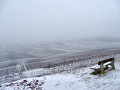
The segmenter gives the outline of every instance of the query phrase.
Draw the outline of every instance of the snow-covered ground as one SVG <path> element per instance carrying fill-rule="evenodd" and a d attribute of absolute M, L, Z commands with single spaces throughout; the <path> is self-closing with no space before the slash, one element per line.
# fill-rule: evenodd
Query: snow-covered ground
<path fill-rule="evenodd" d="M 67 71 L 60 73 L 52 75 L 45 76 L 43 77 L 39 77 L 29 78 L 21 80 L 11 83 L 7 84 L 3 84 L 0 90 L 120 90 L 120 59 L 117 59 L 115 63 L 116 70 L 109 71 L 105 74 L 107 75 L 91 75 L 89 74 L 93 71 L 88 67 L 82 68 L 70 71 Z"/>

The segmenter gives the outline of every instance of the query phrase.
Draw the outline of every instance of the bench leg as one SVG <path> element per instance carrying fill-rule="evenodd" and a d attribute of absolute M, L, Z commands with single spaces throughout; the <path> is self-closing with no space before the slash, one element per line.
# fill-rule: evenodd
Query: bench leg
<path fill-rule="evenodd" d="M 98 70 L 94 70 L 95 75 L 97 75 Z"/>
<path fill-rule="evenodd" d="M 105 75 L 105 73 L 104 68 L 102 62 L 100 68 L 101 73 Z"/>
<path fill-rule="evenodd" d="M 114 62 L 114 60 L 112 60 L 111 65 L 113 69 L 115 69 Z"/>

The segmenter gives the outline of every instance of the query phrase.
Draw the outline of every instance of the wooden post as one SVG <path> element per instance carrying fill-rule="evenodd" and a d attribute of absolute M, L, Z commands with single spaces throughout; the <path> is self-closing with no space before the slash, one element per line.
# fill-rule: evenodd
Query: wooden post
<path fill-rule="evenodd" d="M 111 62 L 111 65 L 113 69 L 115 69 L 114 62 L 114 58 Z"/>
<path fill-rule="evenodd" d="M 104 66 L 103 68 L 103 63 L 101 63 L 100 68 L 101 73 L 105 75 Z"/>

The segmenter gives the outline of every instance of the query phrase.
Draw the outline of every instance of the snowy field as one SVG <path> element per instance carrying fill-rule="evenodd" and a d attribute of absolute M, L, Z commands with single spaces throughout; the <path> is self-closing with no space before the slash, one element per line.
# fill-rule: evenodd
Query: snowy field
<path fill-rule="evenodd" d="M 93 71 L 89 68 L 91 67 L 88 67 L 77 69 L 71 71 L 67 71 L 60 73 L 52 75 L 44 76 L 45 77 L 40 77 L 28 78 L 24 79 L 11 83 L 2 85 L 2 88 L 1 86 L 0 90 L 120 90 L 120 59 L 117 59 L 115 63 L 116 70 L 113 70 L 106 73 L 106 75 L 91 75 L 89 74 Z"/>
<path fill-rule="evenodd" d="M 88 41 L 90 40 L 85 41 L 77 40 L 79 41 L 74 41 L 56 42 L 36 43 L 14 43 L 10 44 L 1 43 L 0 46 L 0 77 L 1 79 L 1 77 L 13 74 L 14 77 L 14 74 L 19 72 L 17 66 L 20 66 L 21 68 L 21 72 L 27 71 L 28 70 L 32 70 L 46 67 L 50 65 L 60 64 L 66 62 L 66 63 L 71 61 L 82 60 L 84 59 L 85 60 L 91 59 L 104 57 L 113 55 L 118 54 L 120 53 L 120 42 L 105 42 L 96 40 L 95 42 L 94 40 Z M 0 80 L 0 83 L 3 82 L 0 78 Z M 8 82 L 13 80 L 7 80 L 7 82 Z"/>

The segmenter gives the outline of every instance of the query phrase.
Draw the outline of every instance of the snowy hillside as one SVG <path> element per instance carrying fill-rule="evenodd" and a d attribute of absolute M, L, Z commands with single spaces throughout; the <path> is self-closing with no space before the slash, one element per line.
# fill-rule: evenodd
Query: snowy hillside
<path fill-rule="evenodd" d="M 2 85 L 1 90 L 120 90 L 120 59 L 117 59 L 115 63 L 116 69 L 117 70 L 114 70 L 107 72 L 105 76 L 103 75 L 98 75 L 94 76 L 89 74 L 93 71 L 89 69 L 91 68 L 89 67 L 87 67 L 74 70 L 70 71 L 66 71 L 58 74 L 50 75 L 42 77 L 39 77 L 29 78 L 21 80 L 11 83 Z"/>

